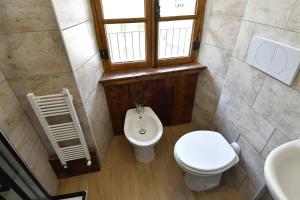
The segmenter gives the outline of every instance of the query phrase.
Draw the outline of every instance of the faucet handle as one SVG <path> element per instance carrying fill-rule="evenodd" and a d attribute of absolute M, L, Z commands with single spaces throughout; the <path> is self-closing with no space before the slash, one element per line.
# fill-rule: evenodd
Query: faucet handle
<path fill-rule="evenodd" d="M 136 97 L 134 97 L 133 100 L 134 104 L 136 105 L 138 101 Z"/>
<path fill-rule="evenodd" d="M 138 99 L 140 98 L 135 97 L 133 101 L 136 107 L 137 107 L 141 106 L 142 108 L 142 104 L 139 102 L 142 102 Z"/>
<path fill-rule="evenodd" d="M 134 104 L 137 109 L 140 105 L 139 103 L 135 101 Z"/>

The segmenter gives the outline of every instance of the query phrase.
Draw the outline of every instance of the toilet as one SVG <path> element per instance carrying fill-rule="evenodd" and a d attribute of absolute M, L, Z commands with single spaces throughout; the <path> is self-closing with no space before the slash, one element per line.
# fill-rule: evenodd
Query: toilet
<path fill-rule="evenodd" d="M 211 189 L 219 185 L 221 179 L 222 173 L 238 163 L 239 159 L 238 155 L 240 152 L 240 146 L 236 143 L 229 144 L 226 140 L 220 133 L 211 131 L 195 131 L 186 134 L 181 137 L 176 143 L 174 149 L 174 155 L 175 159 L 178 164 L 185 172 L 184 179 L 187 187 L 193 191 L 197 192 L 206 190 Z"/>

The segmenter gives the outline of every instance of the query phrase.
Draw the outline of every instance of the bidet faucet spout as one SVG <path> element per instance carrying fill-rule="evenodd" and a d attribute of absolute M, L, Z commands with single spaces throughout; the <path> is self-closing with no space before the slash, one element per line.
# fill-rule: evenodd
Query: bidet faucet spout
<path fill-rule="evenodd" d="M 137 102 L 135 102 L 136 111 L 140 117 L 141 116 L 144 114 L 144 107 L 142 106 L 143 105 Z"/>

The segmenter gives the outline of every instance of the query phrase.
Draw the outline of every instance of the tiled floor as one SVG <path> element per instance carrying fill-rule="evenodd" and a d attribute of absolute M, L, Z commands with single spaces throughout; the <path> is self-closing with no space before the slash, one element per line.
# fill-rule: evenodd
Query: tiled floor
<path fill-rule="evenodd" d="M 179 125 L 181 126 L 166 127 L 162 138 L 156 147 L 156 157 L 154 161 L 149 164 L 142 164 L 137 162 L 134 157 L 131 146 L 126 140 L 125 136 L 118 136 L 114 138 L 110 146 L 106 160 L 104 162 L 103 169 L 99 172 L 67 179 L 63 180 L 59 190 L 59 194 L 88 190 L 88 200 L 201 200 L 237 200 L 241 199 L 239 193 L 235 191 L 233 187 L 229 181 L 223 180 L 221 186 L 215 189 L 205 192 L 196 193 L 192 192 L 185 186 L 183 178 L 183 171 L 177 165 L 173 157 L 173 146 L 180 136 L 189 131 L 194 130 L 191 124 Z"/>

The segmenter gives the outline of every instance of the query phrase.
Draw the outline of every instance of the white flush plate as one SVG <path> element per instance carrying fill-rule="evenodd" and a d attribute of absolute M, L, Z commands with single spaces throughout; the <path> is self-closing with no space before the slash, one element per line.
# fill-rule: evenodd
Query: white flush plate
<path fill-rule="evenodd" d="M 300 60 L 300 49 L 295 48 L 279 42 L 268 39 L 258 36 L 253 36 L 252 40 L 247 53 L 246 63 L 262 71 L 279 80 L 288 85 L 291 85 L 298 72 L 299 68 Z"/>

